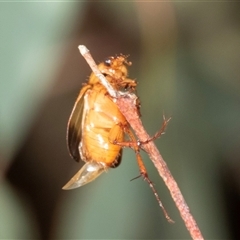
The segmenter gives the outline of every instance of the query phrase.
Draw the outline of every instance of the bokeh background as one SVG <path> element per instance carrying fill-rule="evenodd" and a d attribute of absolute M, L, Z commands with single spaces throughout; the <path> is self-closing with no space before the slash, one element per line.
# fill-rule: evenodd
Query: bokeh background
<path fill-rule="evenodd" d="M 67 120 L 82 83 L 86 81 L 91 71 L 79 52 L 77 46 L 82 43 L 89 48 L 96 61 L 100 62 L 109 56 L 120 53 L 129 54 L 133 64 L 130 69 L 130 77 L 136 79 L 139 83 L 137 91 L 141 101 L 142 121 L 151 136 L 161 127 L 163 113 L 172 118 L 165 135 L 156 143 L 176 180 L 203 234 L 206 239 L 239 239 L 240 205 L 240 62 L 240 2 L 159 2 L 124 1 L 120 2 L 65 1 L 57 2 L 0 2 L 1 49 L 0 110 L 0 239 L 168 239 L 189 239 L 190 237 L 164 184 L 148 157 L 143 153 L 148 172 L 170 216 L 175 220 L 175 224 L 168 224 L 147 183 L 140 179 L 129 181 L 139 174 L 134 154 L 130 149 L 124 150 L 122 163 L 117 169 L 113 169 L 90 184 L 73 191 L 64 191 L 60 188 L 82 167 L 71 159 L 67 151 L 65 137 Z"/>

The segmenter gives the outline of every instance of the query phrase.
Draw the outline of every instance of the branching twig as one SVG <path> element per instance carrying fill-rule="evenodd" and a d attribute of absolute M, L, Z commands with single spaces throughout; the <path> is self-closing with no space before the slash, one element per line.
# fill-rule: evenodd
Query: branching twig
<path fill-rule="evenodd" d="M 199 240 L 204 239 L 202 235 L 195 220 L 191 214 L 189 209 L 178 186 L 161 155 L 155 145 L 153 141 L 144 144 L 144 149 L 148 154 L 153 163 L 154 164 L 169 190 L 171 195 L 190 234 L 194 240 Z M 100 72 L 89 51 L 85 46 L 81 45 L 80 44 L 79 49 L 81 53 L 88 63 L 90 67 L 95 74 L 106 88 L 111 96 L 116 99 L 116 103 L 122 113 L 125 117 L 141 142 L 149 138 L 149 136 L 146 132 L 139 117 L 138 111 L 136 107 L 136 102 L 137 98 L 135 94 L 131 93 L 121 94 L 113 89 L 104 76 Z"/>

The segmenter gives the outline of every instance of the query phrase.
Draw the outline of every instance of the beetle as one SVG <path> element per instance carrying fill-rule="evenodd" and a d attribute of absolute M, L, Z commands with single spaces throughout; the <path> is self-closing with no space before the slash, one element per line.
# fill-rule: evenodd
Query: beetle
<path fill-rule="evenodd" d="M 169 222 L 173 222 L 164 208 L 151 180 L 149 178 L 145 167 L 139 152 L 143 145 L 161 136 L 164 132 L 165 127 L 170 119 L 166 120 L 164 116 L 164 122 L 161 129 L 153 137 L 141 142 L 136 139 L 126 119 L 120 111 L 117 106 L 114 98 L 110 96 L 106 89 L 100 82 L 98 77 L 93 73 L 91 73 L 88 83 L 83 86 L 75 103 L 67 125 L 67 144 L 69 152 L 72 158 L 78 162 L 82 160 L 86 162 L 82 167 L 63 187 L 64 191 L 80 187 L 94 180 L 104 172 L 110 168 L 116 168 L 120 164 L 122 156 L 122 147 L 130 147 L 135 151 L 138 165 L 140 170 L 140 174 L 137 178 L 141 176 L 147 181 L 166 217 Z M 128 78 L 128 73 L 127 66 L 131 66 L 131 62 L 127 61 L 128 56 L 122 55 L 118 55 L 114 57 L 110 57 L 98 65 L 98 68 L 115 90 L 120 91 L 124 90 L 130 92 L 135 90 L 137 84 L 135 80 Z M 137 100 L 136 105 L 139 114 L 140 103 Z M 130 141 L 124 141 L 127 134 Z"/>
<path fill-rule="evenodd" d="M 115 168 L 120 164 L 122 155 L 122 146 L 113 143 L 116 142 L 124 142 L 124 133 L 126 129 L 129 129 L 128 123 L 125 118 L 119 110 L 113 99 L 108 93 L 105 87 L 100 82 L 98 78 L 92 73 L 87 84 L 82 88 L 76 101 L 69 119 L 67 129 L 67 144 L 69 152 L 72 158 L 79 162 L 81 159 L 86 162 L 84 165 L 63 188 L 65 190 L 79 187 L 92 181 L 109 168 Z M 136 86 L 136 81 L 128 78 L 128 72 L 127 67 L 132 63 L 127 61 L 127 56 L 121 55 L 114 57 L 110 57 L 98 65 L 99 69 L 116 91 L 117 90 L 129 90 L 134 91 Z"/>

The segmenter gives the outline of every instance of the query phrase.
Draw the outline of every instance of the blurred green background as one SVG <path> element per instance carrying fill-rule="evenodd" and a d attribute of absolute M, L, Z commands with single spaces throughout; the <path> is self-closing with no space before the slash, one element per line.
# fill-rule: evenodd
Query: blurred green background
<path fill-rule="evenodd" d="M 78 44 L 84 44 L 89 48 L 96 61 L 100 62 L 109 56 L 121 53 L 130 55 L 129 59 L 133 64 L 130 69 L 130 77 L 137 80 L 139 84 L 137 91 L 141 101 L 141 109 L 143 124 L 151 136 L 161 127 L 163 113 L 172 118 L 165 135 L 156 143 L 176 180 L 203 234 L 206 239 L 239 239 L 240 205 L 240 93 L 240 2 L 140 2 L 136 1 L 110 2 L 34 2 L 0 3 L 1 48 L 0 111 L 0 239 L 182 239 L 189 239 L 190 237 L 162 180 L 146 154 L 143 154 L 150 178 L 154 183 L 164 205 L 176 224 L 168 224 L 147 183 L 140 179 L 129 182 L 139 174 L 134 154 L 130 149 L 124 150 L 122 163 L 117 169 L 113 169 L 90 184 L 72 191 L 64 191 L 60 189 L 82 165 L 73 161 L 68 154 L 65 140 L 66 124 L 81 85 L 90 74 L 90 69 L 78 51 Z"/>

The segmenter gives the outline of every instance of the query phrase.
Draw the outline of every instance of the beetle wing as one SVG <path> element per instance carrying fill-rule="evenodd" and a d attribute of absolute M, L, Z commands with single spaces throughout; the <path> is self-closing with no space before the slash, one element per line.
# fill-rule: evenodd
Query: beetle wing
<path fill-rule="evenodd" d="M 79 95 L 75 103 L 67 125 L 67 137 L 66 135 L 67 140 L 67 144 L 69 152 L 72 158 L 78 162 L 80 161 L 79 145 L 81 141 L 82 133 L 82 121 L 84 121 L 84 113 L 84 96 L 87 90 L 91 88 L 91 87 L 92 86 L 88 85 L 81 90 Z"/>

